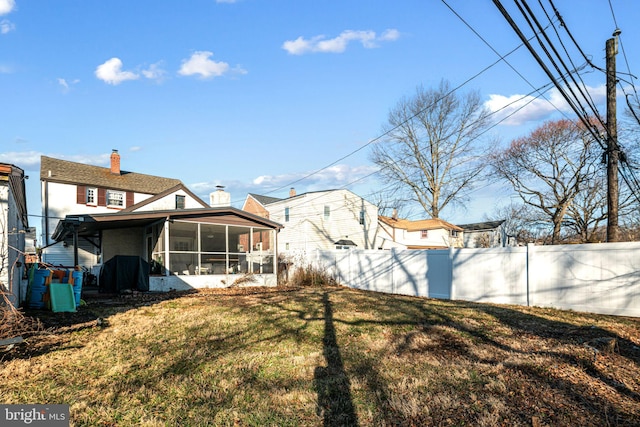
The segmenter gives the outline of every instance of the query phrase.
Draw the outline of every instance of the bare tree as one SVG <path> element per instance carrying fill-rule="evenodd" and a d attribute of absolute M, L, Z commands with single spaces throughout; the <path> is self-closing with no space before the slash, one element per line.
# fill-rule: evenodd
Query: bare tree
<path fill-rule="evenodd" d="M 510 183 L 523 202 L 541 213 L 553 227 L 551 239 L 552 244 L 558 243 L 561 236 L 561 228 L 570 208 L 579 194 L 588 187 L 593 178 L 599 159 L 597 147 L 589 133 L 578 123 L 567 120 L 559 120 L 545 123 L 525 137 L 515 139 L 509 147 L 492 155 L 491 163 L 495 173 Z"/>
<path fill-rule="evenodd" d="M 602 241 L 605 237 L 602 226 L 606 224 L 607 215 L 606 178 L 601 175 L 597 175 L 587 182 L 583 188 L 576 196 L 570 205 L 567 210 L 567 217 L 564 221 L 564 225 L 571 229 L 578 238 L 581 243 Z"/>
<path fill-rule="evenodd" d="M 407 194 L 410 201 L 419 203 L 427 214 L 433 218 L 438 218 L 443 208 L 458 204 L 463 205 L 476 177 L 481 173 L 485 163 L 479 161 L 478 138 L 489 126 L 488 113 L 483 107 L 479 94 L 475 92 L 460 96 L 453 91 L 448 82 L 442 81 L 437 89 L 426 90 L 422 87 L 417 88 L 415 96 L 403 98 L 390 112 L 384 130 L 389 138 L 373 146 L 370 159 L 380 167 L 381 174 L 391 185 L 395 184 L 398 193 Z"/>
<path fill-rule="evenodd" d="M 489 221 L 504 220 L 503 225 L 508 245 L 520 245 L 535 242 L 544 241 L 546 236 L 546 227 L 541 227 L 542 223 L 540 214 L 529 206 L 521 203 L 511 202 L 508 206 L 497 206 L 490 215 L 485 215 L 485 220 Z"/>

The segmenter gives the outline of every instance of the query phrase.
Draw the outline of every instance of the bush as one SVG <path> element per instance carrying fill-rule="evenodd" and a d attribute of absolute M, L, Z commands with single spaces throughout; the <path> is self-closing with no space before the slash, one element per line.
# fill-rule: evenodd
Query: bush
<path fill-rule="evenodd" d="M 326 271 L 310 265 L 306 265 L 308 266 L 296 268 L 287 283 L 291 286 L 335 286 L 336 282 L 334 278 L 329 275 Z"/>

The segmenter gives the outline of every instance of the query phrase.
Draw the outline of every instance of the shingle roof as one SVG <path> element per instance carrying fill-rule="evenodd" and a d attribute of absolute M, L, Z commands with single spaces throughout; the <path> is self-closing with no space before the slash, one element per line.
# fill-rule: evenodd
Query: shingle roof
<path fill-rule="evenodd" d="M 465 224 L 458 226 L 467 231 L 471 231 L 486 230 L 494 229 L 498 227 L 506 221 L 504 220 L 498 220 L 494 221 L 488 221 L 476 223 Z"/>
<path fill-rule="evenodd" d="M 129 191 L 150 194 L 157 194 L 182 183 L 180 180 L 124 171 L 117 175 L 111 173 L 110 168 L 97 166 L 57 159 L 41 155 L 41 163 L 40 180 L 72 184 L 88 185 L 116 190 Z"/>
<path fill-rule="evenodd" d="M 265 206 L 272 203 L 278 202 L 285 199 L 273 197 L 260 195 L 252 193 L 248 194 L 255 199 L 257 201 L 264 206 Z"/>
<path fill-rule="evenodd" d="M 409 231 L 431 230 L 436 229 L 445 229 L 449 230 L 462 231 L 462 228 L 441 219 L 426 219 L 413 221 L 405 219 L 394 219 L 390 217 L 379 216 L 380 221 L 395 228 L 402 229 Z"/>

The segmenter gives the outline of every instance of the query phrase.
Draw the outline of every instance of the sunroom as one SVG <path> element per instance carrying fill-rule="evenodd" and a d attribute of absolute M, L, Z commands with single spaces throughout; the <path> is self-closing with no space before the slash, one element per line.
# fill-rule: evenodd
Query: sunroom
<path fill-rule="evenodd" d="M 92 241 L 96 249 L 96 264 L 99 269 L 99 265 L 118 255 L 138 256 L 149 264 L 149 291 L 159 291 L 180 290 L 194 288 L 215 288 L 232 286 L 238 284 L 257 286 L 275 286 L 277 282 L 277 233 L 282 226 L 272 221 L 235 208 L 212 208 L 160 211 L 128 212 L 105 214 L 68 216 L 60 222 L 54 234 L 54 239 L 76 246 L 81 239 Z M 93 269 L 97 266 L 84 266 Z"/>

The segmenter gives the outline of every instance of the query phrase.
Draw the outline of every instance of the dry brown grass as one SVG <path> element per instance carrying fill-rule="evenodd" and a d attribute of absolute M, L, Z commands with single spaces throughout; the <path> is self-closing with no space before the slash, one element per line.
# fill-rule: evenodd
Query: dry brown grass
<path fill-rule="evenodd" d="M 195 293 L 161 301 L 129 302 L 112 305 L 89 304 L 77 313 L 51 313 L 42 317 L 49 333 L 30 336 L 22 346 L 0 355 L 0 400 L 4 403 L 70 403 L 73 425 L 203 426 L 208 425 L 322 425 L 631 426 L 640 424 L 640 320 L 536 308 L 479 304 L 387 295 L 335 287 L 308 287 L 296 289 L 239 288 Z M 97 316 L 106 319 L 101 327 L 96 323 Z"/>

